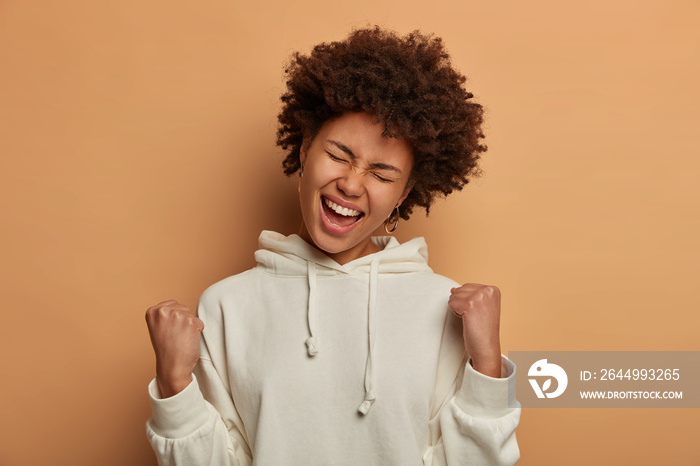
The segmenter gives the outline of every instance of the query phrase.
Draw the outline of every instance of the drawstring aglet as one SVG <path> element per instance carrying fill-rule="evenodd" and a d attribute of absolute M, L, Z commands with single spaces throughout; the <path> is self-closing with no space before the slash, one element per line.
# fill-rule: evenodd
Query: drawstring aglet
<path fill-rule="evenodd" d="M 366 394 L 365 399 L 360 405 L 357 410 L 363 415 L 367 414 L 376 398 L 376 397 L 373 391 L 371 391 Z"/>
<path fill-rule="evenodd" d="M 316 355 L 319 351 L 317 346 L 316 345 L 316 341 L 314 337 L 308 337 L 305 342 L 307 346 L 307 350 L 308 354 L 312 357 Z"/>

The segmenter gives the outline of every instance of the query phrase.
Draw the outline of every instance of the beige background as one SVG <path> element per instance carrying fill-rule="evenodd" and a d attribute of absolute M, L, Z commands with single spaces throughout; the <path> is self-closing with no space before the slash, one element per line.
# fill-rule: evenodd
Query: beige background
<path fill-rule="evenodd" d="M 694 240 L 700 236 L 698 137 L 700 94 L 699 1 L 672 1 L 498 2 L 440 1 L 268 2 L 127 0 L 116 2 L 6 0 L 0 3 L 1 298 L 0 349 L 3 358 L 0 404 L 0 465 L 155 465 L 143 428 L 150 411 L 145 390 L 155 368 L 143 315 L 148 306 L 172 297 L 194 307 L 200 294 L 209 284 L 252 266 L 257 236 L 263 228 L 295 233 L 299 225 L 295 180 L 286 180 L 280 171 L 281 153 L 273 143 L 284 62 L 293 50 L 308 51 L 312 43 L 343 38 L 352 27 L 378 23 L 404 33 L 416 28 L 442 35 L 456 65 L 470 78 L 469 87 L 487 108 L 485 177 L 435 207 L 428 221 L 421 214 L 398 227 L 399 240 L 422 234 L 429 241 L 433 269 L 457 280 L 496 284 L 503 289 L 502 350 L 699 350 L 698 249 Z M 700 415 L 692 409 L 524 410 L 518 436 L 524 465 L 700 464 Z"/>

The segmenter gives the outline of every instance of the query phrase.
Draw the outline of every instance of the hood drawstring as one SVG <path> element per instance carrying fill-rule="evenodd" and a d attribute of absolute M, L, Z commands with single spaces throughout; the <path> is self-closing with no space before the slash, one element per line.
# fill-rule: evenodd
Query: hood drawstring
<path fill-rule="evenodd" d="M 368 352 L 365 371 L 364 386 L 365 384 L 365 398 L 358 408 L 358 410 L 361 414 L 366 415 L 377 397 L 373 389 L 374 370 L 373 365 L 373 354 L 376 331 L 376 324 L 375 320 L 376 312 L 377 287 L 378 277 L 378 267 L 379 261 L 375 259 L 370 262 L 369 292 L 368 313 Z"/>
<path fill-rule="evenodd" d="M 281 277 L 292 277 L 300 280 L 301 287 L 305 273 L 308 280 L 308 300 L 307 315 L 308 335 L 305 342 L 309 359 L 319 354 L 320 324 L 317 306 L 333 298 L 323 295 L 318 295 L 317 276 L 328 277 L 361 277 L 362 282 L 366 279 L 369 266 L 369 297 L 367 305 L 367 354 L 364 378 L 365 396 L 357 411 L 367 415 L 376 399 L 374 388 L 374 351 L 377 337 L 376 332 L 379 269 L 381 265 L 381 275 L 423 272 L 433 273 L 427 263 L 428 255 L 424 238 L 414 238 L 401 245 L 395 237 L 384 236 L 371 238 L 382 251 L 356 259 L 346 264 L 340 264 L 321 252 L 298 235 L 287 236 L 271 231 L 262 231 L 259 240 L 259 249 L 254 253 L 259 268 L 267 273 Z M 298 318 L 303 318 L 303 309 Z M 361 307 L 362 303 L 354 303 Z"/>
<path fill-rule="evenodd" d="M 316 264 L 311 261 L 307 261 L 307 272 L 309 291 L 307 314 L 307 318 L 310 336 L 306 340 L 305 342 L 307 346 L 308 355 L 312 357 L 316 355 L 319 351 L 316 338 L 314 336 L 315 319 L 316 309 L 315 311 L 316 303 Z"/>
<path fill-rule="evenodd" d="M 375 259 L 370 262 L 367 324 L 368 340 L 368 352 L 366 362 L 364 379 L 365 395 L 363 402 L 359 405 L 358 410 L 361 414 L 366 415 L 376 399 L 376 395 L 373 389 L 374 376 L 373 357 L 376 333 L 376 311 L 377 291 L 379 267 L 379 260 Z M 314 335 L 316 314 L 316 284 L 317 280 L 316 265 L 313 261 L 307 261 L 307 272 L 309 291 L 307 314 L 308 327 L 310 336 L 306 340 L 308 355 L 312 357 L 316 355 L 319 351 L 317 339 Z"/>

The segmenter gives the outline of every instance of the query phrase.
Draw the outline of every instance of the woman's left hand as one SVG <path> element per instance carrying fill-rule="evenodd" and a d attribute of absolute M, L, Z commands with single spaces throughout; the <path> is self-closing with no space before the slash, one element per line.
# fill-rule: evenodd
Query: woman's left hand
<path fill-rule="evenodd" d="M 463 334 L 466 351 L 471 356 L 473 369 L 486 375 L 498 378 L 501 373 L 501 356 L 499 330 L 500 318 L 500 291 L 496 286 L 468 283 L 452 289 L 448 304 L 453 313 L 462 318 Z"/>

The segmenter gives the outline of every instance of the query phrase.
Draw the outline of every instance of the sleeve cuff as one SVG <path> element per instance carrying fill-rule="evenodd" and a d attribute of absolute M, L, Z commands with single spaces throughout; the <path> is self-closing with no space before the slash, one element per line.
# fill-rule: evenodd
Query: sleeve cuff
<path fill-rule="evenodd" d="M 456 405 L 463 411 L 471 416 L 485 418 L 495 418 L 502 417 L 514 408 L 519 407 L 519 403 L 515 399 L 515 364 L 505 356 L 501 354 L 501 378 L 496 378 L 485 375 L 475 370 L 471 364 L 471 357 L 466 363 L 461 387 L 455 398 Z"/>
<path fill-rule="evenodd" d="M 193 380 L 187 387 L 177 394 L 167 398 L 161 398 L 155 377 L 148 386 L 153 416 L 149 424 L 156 434 L 162 437 L 169 438 L 182 438 L 201 428 L 208 421 L 209 411 L 198 384 L 196 376 L 192 374 Z"/>

